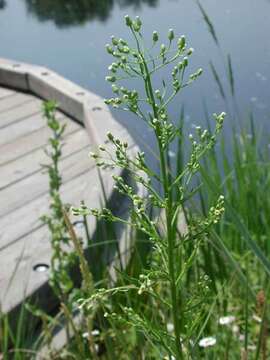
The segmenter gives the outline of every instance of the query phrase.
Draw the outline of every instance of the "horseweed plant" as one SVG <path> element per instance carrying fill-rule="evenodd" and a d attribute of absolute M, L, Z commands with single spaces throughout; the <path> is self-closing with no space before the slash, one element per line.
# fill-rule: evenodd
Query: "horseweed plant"
<path fill-rule="evenodd" d="M 53 102 L 46 102 L 43 109 L 45 118 L 47 119 L 47 124 L 52 132 L 52 134 L 49 140 L 49 147 L 46 151 L 46 153 L 51 160 L 50 165 L 43 165 L 43 168 L 47 170 L 49 177 L 50 198 L 51 200 L 50 206 L 51 214 L 42 216 L 43 223 L 47 225 L 51 234 L 51 241 L 52 253 L 51 262 L 50 283 L 55 293 L 63 302 L 63 297 L 66 297 L 69 292 L 73 287 L 73 283 L 69 275 L 68 269 L 74 260 L 74 253 L 66 250 L 63 245 L 69 246 L 71 242 L 70 238 L 63 214 L 64 205 L 61 200 L 60 191 L 62 180 L 59 168 L 59 163 L 62 154 L 63 136 L 65 129 L 65 125 L 60 124 L 56 117 L 56 104 Z"/>
<path fill-rule="evenodd" d="M 159 171 L 155 171 L 148 165 L 143 152 L 139 151 L 136 156 L 131 156 L 128 150 L 128 144 L 108 133 L 108 141 L 115 149 L 114 156 L 106 146 L 100 146 L 98 152 L 91 154 L 100 168 L 117 167 L 127 170 L 135 182 L 147 190 L 148 196 L 139 196 L 127 180 L 120 176 L 114 176 L 115 188 L 130 199 L 131 205 L 129 221 L 117 217 L 108 209 L 91 209 L 85 206 L 73 209 L 74 214 L 91 215 L 110 221 L 119 221 L 128 223 L 148 236 L 152 244 L 151 262 L 149 268 L 136 280 L 130 279 L 131 285 L 110 289 L 101 289 L 87 299 L 82 299 L 80 306 L 90 308 L 98 301 L 105 304 L 108 297 L 124 291 L 134 291 L 145 300 L 145 295 L 157 310 L 157 314 L 148 317 L 147 313 L 138 313 L 133 307 L 122 307 L 117 314 L 108 307 L 105 316 L 112 321 L 124 322 L 141 331 L 154 347 L 158 347 L 160 353 L 171 358 L 182 359 L 192 346 L 196 345 L 199 332 L 199 318 L 201 323 L 203 308 L 201 301 L 195 300 L 204 297 L 206 303 L 208 291 L 206 276 L 197 279 L 192 301 L 191 294 L 185 294 L 182 290 L 183 280 L 211 226 L 218 222 L 224 210 L 224 198 L 220 196 L 204 219 L 192 217 L 192 222 L 188 223 L 188 232 L 179 231 L 179 217 L 184 213 L 187 217 L 186 201 L 195 194 L 191 182 L 200 167 L 200 160 L 215 144 L 222 127 L 225 113 L 218 115 L 214 114 L 215 130 L 211 133 L 198 127 L 195 134 L 189 136 L 191 147 L 189 159 L 179 173 L 173 173 L 168 156 L 169 150 L 175 140 L 182 135 L 180 128 L 176 126 L 169 116 L 168 107 L 181 91 L 199 77 L 202 73 L 202 68 L 186 77 L 189 61 L 194 49 L 188 48 L 184 35 L 177 40 L 172 29 L 168 32 L 168 43 L 159 45 L 159 33 L 153 31 L 151 52 L 147 49 L 141 32 L 142 22 L 138 17 L 133 21 L 126 15 L 125 20 L 134 40 L 134 46 L 120 38 L 112 37 L 111 44 L 106 45 L 107 52 L 114 57 L 114 61 L 109 67 L 110 75 L 105 78 L 111 83 L 115 97 L 105 100 L 106 104 L 129 111 L 144 121 L 153 131 L 159 153 Z M 163 79 L 161 88 L 154 87 L 154 75 L 167 66 L 172 66 L 171 78 L 168 86 Z M 131 90 L 119 84 L 123 79 L 140 79 L 144 85 L 144 93 L 140 94 L 135 90 Z M 165 230 L 161 232 L 159 219 L 150 218 L 149 208 L 153 208 L 165 216 Z M 157 191 L 154 180 L 160 184 L 162 191 Z M 186 248 L 192 246 L 192 251 L 185 251 Z"/>

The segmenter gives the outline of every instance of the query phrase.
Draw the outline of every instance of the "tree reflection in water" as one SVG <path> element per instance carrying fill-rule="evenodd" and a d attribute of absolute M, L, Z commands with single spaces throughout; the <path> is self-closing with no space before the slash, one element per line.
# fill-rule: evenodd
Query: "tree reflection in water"
<path fill-rule="evenodd" d="M 26 2 L 28 12 L 35 15 L 40 21 L 53 20 L 58 27 L 64 27 L 80 25 L 92 20 L 96 19 L 100 21 L 106 21 L 109 17 L 113 9 L 114 5 L 119 5 L 121 8 L 131 6 L 139 8 L 144 5 L 154 7 L 159 4 L 159 0 L 25 0 Z M 0 3 L 5 2 L 5 0 L 0 0 Z"/>
<path fill-rule="evenodd" d="M 6 0 L 0 0 L 0 10 L 1 10 L 5 9 L 7 4 Z"/>

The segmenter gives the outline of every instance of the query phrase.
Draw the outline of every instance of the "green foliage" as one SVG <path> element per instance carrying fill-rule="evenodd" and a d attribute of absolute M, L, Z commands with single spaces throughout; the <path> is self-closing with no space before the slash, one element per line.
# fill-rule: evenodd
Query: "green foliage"
<path fill-rule="evenodd" d="M 159 353 L 181 359 L 188 355 L 190 341 L 194 341 L 200 329 L 202 319 L 206 316 L 211 298 L 208 293 L 208 285 L 202 271 L 193 279 L 198 285 L 185 291 L 182 289 L 188 278 L 188 274 L 193 266 L 202 242 L 204 242 L 210 228 L 218 222 L 224 210 L 224 199 L 221 195 L 210 208 L 208 214 L 204 217 L 189 217 L 189 231 L 185 233 L 178 229 L 178 219 L 184 210 L 186 199 L 196 195 L 190 185 L 200 166 L 200 159 L 212 149 L 222 128 L 225 114 L 214 115 L 215 129 L 212 134 L 198 127 L 194 136 L 190 134 L 191 150 L 188 160 L 179 173 L 173 174 L 170 168 L 168 152 L 173 142 L 182 136 L 179 129 L 170 118 L 168 106 L 184 88 L 197 79 L 202 73 L 201 68 L 191 75 L 186 75 L 190 56 L 194 50 L 187 47 L 186 40 L 183 36 L 176 40 L 172 28 L 168 33 L 168 43 L 158 46 L 159 35 L 155 31 L 152 36 L 153 46 L 151 53 L 146 49 L 141 32 L 142 22 L 137 16 L 134 21 L 126 15 L 125 21 L 134 38 L 134 44 L 130 45 L 124 40 L 112 36 L 112 43 L 106 46 L 107 52 L 114 57 L 114 62 L 109 67 L 110 75 L 105 79 L 112 84 L 112 91 L 117 96 L 104 101 L 109 105 L 129 111 L 147 123 L 154 133 L 159 151 L 160 169 L 157 173 L 148 165 L 143 152 L 138 152 L 135 158 L 128 153 L 128 144 L 108 133 L 108 141 L 115 150 L 114 156 L 106 146 L 100 146 L 99 152 L 92 154 L 99 168 L 117 167 L 127 170 L 134 181 L 144 187 L 148 194 L 144 197 L 138 195 L 133 187 L 121 176 L 114 177 L 116 189 L 130 199 L 131 206 L 130 219 L 127 221 L 116 216 L 108 209 L 89 209 L 85 206 L 72 211 L 76 215 L 92 215 L 111 222 L 116 221 L 127 223 L 148 236 L 152 246 L 152 259 L 149 269 L 144 271 L 136 280 L 130 278 L 125 286 L 100 290 L 89 298 L 82 301 L 80 306 L 90 308 L 98 301 L 107 309 L 106 316 L 110 321 L 131 326 L 141 332 Z M 141 299 L 147 297 L 151 305 L 161 310 L 154 316 L 150 309 L 145 310 L 132 306 L 122 306 L 115 311 L 111 310 L 108 299 L 123 293 L 136 292 Z M 170 83 L 163 81 L 160 88 L 154 87 L 154 75 L 170 65 L 172 69 Z M 143 81 L 145 92 L 141 94 L 122 85 L 121 82 L 127 78 Z M 162 233 L 159 227 L 159 221 L 151 218 L 149 208 L 157 212 L 163 212 L 165 225 Z M 173 322 L 174 331 L 170 334 L 166 329 L 164 315 Z M 152 184 L 153 178 L 159 183 L 162 189 L 161 193 L 157 192 Z"/>
<path fill-rule="evenodd" d="M 70 266 L 74 259 L 74 254 L 67 249 L 70 244 L 70 239 L 64 219 L 63 212 L 64 205 L 61 200 L 60 191 L 62 180 L 59 168 L 59 163 L 62 153 L 63 134 L 66 126 L 60 124 L 56 117 L 56 104 L 52 102 L 48 102 L 44 104 L 44 114 L 47 120 L 47 126 L 52 130 L 52 135 L 49 140 L 49 147 L 46 151 L 46 153 L 52 162 L 48 165 L 43 165 L 44 169 L 48 172 L 49 178 L 50 197 L 51 201 L 50 206 L 51 214 L 42 216 L 42 220 L 48 227 L 50 231 L 51 237 L 52 255 L 51 260 L 50 283 L 58 297 L 62 297 L 69 293 L 73 286 L 73 283 L 69 275 Z M 66 244 L 66 250 L 64 247 Z"/>
<path fill-rule="evenodd" d="M 107 104 L 130 112 L 146 123 L 155 136 L 158 151 L 159 171 L 155 171 L 144 152 L 130 153 L 128 143 L 108 132 L 106 145 L 101 145 L 97 152 L 91 154 L 100 169 L 121 168 L 127 176 L 113 176 L 116 190 L 129 201 L 129 217 L 122 218 L 108 207 L 107 201 L 99 208 L 88 208 L 84 203 L 78 208 L 72 208 L 74 215 L 82 216 L 86 229 L 88 251 L 93 254 L 93 249 L 115 245 L 114 224 L 119 222 L 130 230 L 124 255 L 119 248 L 116 261 L 104 273 L 102 251 L 94 252 L 99 276 L 93 276 L 81 242 L 74 230 L 60 195 L 62 181 L 59 166 L 63 141 L 64 127 L 56 120 L 54 103 L 46 103 L 44 110 L 48 125 L 52 132 L 47 152 L 52 162 L 46 166 L 50 178 L 51 213 L 43 217 L 51 232 L 53 254 L 51 266 L 51 283 L 59 299 L 61 310 L 57 317 L 52 317 L 28 304 L 28 309 L 42 320 L 43 332 L 39 340 L 48 347 L 48 358 L 57 359 L 210 359 L 268 359 L 269 297 L 268 275 L 270 270 L 269 223 L 270 203 L 269 150 L 256 131 L 252 115 L 249 129 L 234 130 L 230 140 L 221 137 L 221 146 L 215 146 L 222 129 L 225 114 L 214 115 L 213 125 L 209 123 L 207 131 L 198 126 L 193 133 L 186 137 L 184 123 L 184 106 L 181 111 L 179 123 L 170 117 L 169 106 L 173 100 L 177 101 L 182 91 L 202 74 L 201 68 L 189 75 L 188 68 L 193 49 L 188 47 L 184 37 L 177 38 L 172 29 L 168 31 L 167 44 L 159 44 L 159 33 L 155 30 L 150 38 L 151 50 L 147 49 L 142 33 L 142 22 L 137 16 L 134 20 L 127 16 L 125 21 L 134 38 L 130 45 L 124 39 L 113 37 L 105 49 L 115 59 L 109 68 L 107 81 L 111 83 L 114 97 L 106 100 Z M 9 359 L 12 353 L 16 359 L 35 358 L 36 344 L 29 349 L 22 313 L 16 331 L 11 330 L 6 316 L 0 316 L 0 344 L 4 359 Z M 232 97 L 236 109 L 235 83 L 230 55 L 226 63 L 228 86 L 224 86 L 216 69 L 211 62 L 211 69 L 225 103 Z M 68 342 L 66 347 L 57 352 L 53 347 L 53 331 L 64 321 Z M 96 217 L 102 240 L 95 243 L 90 237 L 86 221 L 89 215 Z M 78 262 L 83 283 L 76 289 L 68 273 L 76 258 Z M 155 73 L 163 71 L 164 67 L 171 67 L 171 77 L 157 84 Z M 213 24 L 204 9 L 199 5 L 213 39 L 219 46 Z M 141 94 L 135 90 L 138 80 L 145 86 Z M 113 240 L 104 240 L 104 232 L 113 236 Z M 122 257 L 127 255 L 128 261 L 123 267 Z M 177 149 L 174 163 L 171 150 Z M 74 319 L 75 314 L 81 318 L 78 325 Z M 116 275 L 111 277 L 112 266 Z M 146 191 L 137 193 L 138 187 Z"/>

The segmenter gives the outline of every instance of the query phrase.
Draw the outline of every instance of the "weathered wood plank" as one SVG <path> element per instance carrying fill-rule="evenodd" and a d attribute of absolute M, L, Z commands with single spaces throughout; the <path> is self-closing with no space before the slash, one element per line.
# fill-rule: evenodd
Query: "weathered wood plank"
<path fill-rule="evenodd" d="M 42 108 L 42 104 L 41 100 L 33 98 L 34 99 L 30 101 L 19 106 L 9 109 L 0 114 L 0 128 L 6 127 L 7 126 L 15 122 L 23 120 L 28 117 L 36 114 L 41 113 Z"/>
<path fill-rule="evenodd" d="M 50 201 L 48 192 L 31 202 L 7 215 L 0 218 L 0 226 L 1 230 L 0 235 L 0 253 L 6 247 L 39 228 L 42 224 L 40 220 L 41 216 L 49 211 L 49 203 Z M 72 204 L 79 199 L 79 200 L 83 199 L 80 194 L 88 185 L 89 169 L 84 173 L 68 182 L 63 184 L 61 191 L 62 196 L 64 196 L 64 200 Z M 99 189 L 95 186 L 89 189 L 89 192 L 95 192 Z"/>
<path fill-rule="evenodd" d="M 0 286 L 1 290 L 0 297 L 0 302 L 2 306 L 2 311 L 7 312 L 19 304 L 20 304 L 23 298 L 30 295 L 48 281 L 46 273 L 41 275 L 37 272 L 33 272 L 33 266 L 39 263 L 49 264 L 51 255 L 50 244 L 50 239 L 47 227 L 41 226 L 15 243 L 14 243 L 0 252 L 3 260 L 0 264 Z M 70 203 L 78 203 L 80 198 L 85 200 L 87 204 L 94 204 L 99 207 L 99 193 L 97 185 L 98 181 L 98 176 L 97 172 L 92 170 L 87 172 L 70 183 L 75 191 L 64 191 L 62 196 L 65 202 Z M 111 176 L 107 176 L 104 184 L 106 193 L 109 198 L 112 193 L 114 181 Z M 91 236 L 94 234 L 96 227 L 96 221 L 94 217 L 88 217 L 88 224 Z M 43 212 L 49 205 L 43 201 Z M 16 286 L 10 284 L 11 278 Z"/>
<path fill-rule="evenodd" d="M 33 67 L 32 65 L 24 64 L 23 64 L 16 61 L 7 60 L 9 59 L 0 58 L 0 84 L 7 87 L 14 88 L 17 90 L 29 91 L 28 81 L 27 77 L 28 73 Z"/>
<path fill-rule="evenodd" d="M 8 214 L 6 214 L 0 218 L 0 255 L 2 250 L 2 249 L 17 241 L 24 236 L 41 226 L 40 218 L 43 214 L 48 212 L 49 206 L 49 194 L 46 193 L 21 207 L 17 208 Z M 102 200 L 102 195 L 100 192 L 100 181 L 97 180 L 88 188 L 89 177 L 93 177 L 92 172 L 97 170 L 89 168 L 91 170 L 86 169 L 85 173 L 79 175 L 75 178 L 62 184 L 61 194 L 64 196 L 64 200 L 69 203 L 78 206 L 81 200 L 87 200 L 92 193 L 95 194 Z M 106 188 L 106 184 L 111 181 L 111 170 L 103 173 L 104 175 L 102 179 Z M 90 207 L 97 206 L 97 203 L 89 203 Z M 43 175 L 45 179 L 47 175 Z"/>
<path fill-rule="evenodd" d="M 116 121 L 108 107 L 100 97 L 99 102 L 94 103 L 88 102 L 86 107 L 85 105 L 84 121 L 85 127 L 87 130 L 89 135 L 92 142 L 99 144 L 104 142 L 107 137 L 107 132 L 110 131 L 116 136 L 126 128 L 120 123 Z M 130 134 L 126 132 L 125 136 L 127 141 L 131 140 Z M 131 142 L 133 142 L 133 138 Z"/>
<path fill-rule="evenodd" d="M 0 192 L 4 188 L 13 184 L 26 177 L 39 171 L 40 171 L 41 165 L 49 162 L 48 156 L 45 153 L 45 145 L 44 148 L 39 148 L 12 162 L 10 162 L 4 166 L 0 166 L 1 177 L 0 178 Z M 63 159 L 85 147 L 89 144 L 89 138 L 84 128 L 67 135 L 63 139 L 64 145 L 62 151 L 62 159 Z"/>
<path fill-rule="evenodd" d="M 47 142 L 51 131 L 46 125 L 45 119 L 44 121 L 43 127 L 25 134 L 16 139 L 16 142 L 10 142 L 6 144 L 0 145 L 0 166 L 4 165 L 10 162 L 20 158 L 33 151 L 44 146 Z M 65 131 L 66 135 L 75 131 L 81 129 L 81 126 L 75 122 L 70 120 L 62 114 L 59 114 L 58 118 L 61 124 L 66 123 L 68 125 Z"/>
<path fill-rule="evenodd" d="M 6 98 L 4 98 L 0 99 L 0 113 L 9 110 L 13 108 L 21 105 L 33 100 L 35 98 L 32 96 L 27 94 L 21 93 L 15 93 L 15 94 Z"/>
<path fill-rule="evenodd" d="M 15 91 L 8 89 L 0 87 L 0 99 L 4 98 L 8 96 L 10 96 L 16 93 L 15 92 Z"/>
<path fill-rule="evenodd" d="M 15 142 L 19 137 L 23 136 L 32 131 L 38 130 L 39 129 L 45 125 L 46 121 L 41 114 L 37 114 L 17 123 L 12 124 L 9 126 L 2 129 L 1 128 L 0 146 L 11 142 Z"/>
<path fill-rule="evenodd" d="M 0 142 L 0 146 L 11 142 L 16 142 L 18 138 L 19 138 L 41 128 L 46 124 L 46 120 L 41 113 L 36 115 L 33 115 L 17 123 L 14 123 L 2 129 L 1 130 Z M 66 118 L 68 122 L 70 119 Z"/>
<path fill-rule="evenodd" d="M 25 297 L 38 290 L 45 305 L 50 301 L 46 296 L 42 296 L 41 287 L 47 289 L 47 274 L 34 272 L 32 268 L 37 262 L 49 263 L 51 255 L 48 229 L 41 223 L 40 216 L 49 212 L 49 194 L 48 177 L 38 168 L 41 162 L 46 163 L 46 158 L 42 148 L 47 142 L 50 132 L 40 111 L 41 101 L 34 96 L 6 89 L 0 88 L 0 127 L 1 131 L 0 140 L 0 186 L 2 206 L 0 210 L 0 301 L 3 311 L 8 311 L 21 303 Z M 61 110 L 73 116 L 80 122 L 85 124 L 86 129 L 83 129 L 71 119 L 60 114 L 60 121 L 68 123 L 65 135 L 67 143 L 63 150 L 63 157 L 60 163 L 60 170 L 63 176 L 62 197 L 65 202 L 78 206 L 81 200 L 85 200 L 89 206 L 99 206 L 102 201 L 102 193 L 100 189 L 100 183 L 94 161 L 88 157 L 89 150 L 95 149 L 98 144 L 104 142 L 108 129 L 119 138 L 130 139 L 129 144 L 133 147 L 133 142 L 128 133 L 121 125 L 117 123 L 100 97 L 78 86 L 45 68 L 0 59 L 0 82 L 8 86 L 33 92 L 42 98 L 58 100 Z M 112 171 L 108 169 L 102 173 L 103 184 L 107 190 L 107 197 L 112 196 L 113 188 Z M 96 228 L 95 219 L 89 218 L 90 233 L 94 232 Z M 115 206 L 121 209 L 118 198 L 112 201 Z M 17 270 L 13 278 L 13 270 Z M 7 289 L 9 293 L 5 296 Z"/>
<path fill-rule="evenodd" d="M 0 217 L 5 215 L 22 206 L 24 207 L 27 203 L 44 194 L 49 192 L 48 179 L 41 170 L 37 172 L 1 190 L 1 200 L 5 205 L 4 207 L 0 207 Z M 62 175 L 64 182 L 76 177 L 83 173 L 88 169 L 94 166 L 93 159 L 89 159 L 89 146 L 86 146 L 85 148 L 60 161 L 59 165 L 59 169 Z"/>

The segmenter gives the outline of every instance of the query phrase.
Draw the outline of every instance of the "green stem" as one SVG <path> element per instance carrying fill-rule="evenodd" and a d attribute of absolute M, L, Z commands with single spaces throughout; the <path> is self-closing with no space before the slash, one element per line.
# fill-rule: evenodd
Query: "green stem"
<path fill-rule="evenodd" d="M 178 317 L 178 307 L 176 283 L 175 277 L 174 254 L 174 248 L 175 243 L 173 234 L 172 221 L 173 209 L 172 192 L 170 188 L 170 182 L 169 175 L 167 171 L 167 167 L 166 162 L 164 151 L 161 141 L 160 136 L 160 130 L 158 127 L 156 131 L 156 136 L 158 144 L 160 157 L 160 165 L 164 195 L 166 203 L 166 214 L 167 236 L 168 246 L 167 251 L 169 266 L 170 287 L 172 306 L 172 311 L 175 333 L 175 344 L 176 360 L 182 360 L 182 350 L 180 338 L 180 331 Z M 151 75 L 144 57 L 139 45 L 139 42 L 134 31 L 132 31 L 137 43 L 138 52 L 139 52 L 143 65 L 145 77 L 144 77 L 147 96 L 149 96 L 153 112 L 154 117 L 158 119 L 158 110 L 156 105 L 155 100 L 153 89 L 151 81 Z"/>
<path fill-rule="evenodd" d="M 178 317 L 178 307 L 176 283 L 175 275 L 174 256 L 175 240 L 173 235 L 172 220 L 172 214 L 173 206 L 172 197 L 172 193 L 169 189 L 169 180 L 167 171 L 166 166 L 164 153 L 159 140 L 159 149 L 161 164 L 161 169 L 163 181 L 163 186 L 165 199 L 167 199 L 166 210 L 166 216 L 167 236 L 168 246 L 167 251 L 169 266 L 170 287 L 171 295 L 172 306 L 173 318 L 175 333 L 175 343 L 177 359 L 182 359 L 182 353 L 180 337 L 180 331 Z"/>

